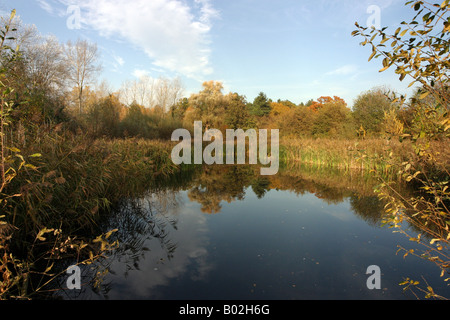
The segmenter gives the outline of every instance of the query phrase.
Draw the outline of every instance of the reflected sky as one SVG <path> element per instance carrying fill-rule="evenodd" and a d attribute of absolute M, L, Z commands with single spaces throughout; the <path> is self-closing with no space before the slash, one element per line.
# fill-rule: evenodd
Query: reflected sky
<path fill-rule="evenodd" d="M 347 187 L 334 189 L 322 179 L 279 174 L 278 181 L 261 181 L 244 168 L 232 168 L 227 170 L 201 172 L 193 178 L 191 184 L 180 190 L 153 192 L 138 201 L 140 205 L 122 211 L 109 221 L 108 227 L 116 226 L 121 229 L 118 236 L 122 247 L 108 259 L 109 273 L 105 278 L 105 290 L 95 293 L 86 289 L 81 299 L 251 299 L 415 299 L 411 294 L 404 293 L 398 284 L 406 277 L 422 280 L 423 274 L 437 293 L 450 295 L 449 289 L 439 277 L 439 270 L 430 262 L 411 256 L 404 259 L 402 254 L 396 255 L 398 244 L 412 249 L 415 245 L 391 229 L 381 227 L 379 223 L 379 205 L 370 194 L 362 195 Z M 370 265 L 379 265 L 382 273 L 382 290 L 369 290 L 366 285 L 367 278 L 366 271 Z"/>

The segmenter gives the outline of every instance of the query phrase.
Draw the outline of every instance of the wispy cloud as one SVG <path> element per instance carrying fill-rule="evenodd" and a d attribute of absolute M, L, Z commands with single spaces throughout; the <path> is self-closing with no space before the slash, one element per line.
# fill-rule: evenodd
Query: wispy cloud
<path fill-rule="evenodd" d="M 54 13 L 54 9 L 52 5 L 45 0 L 37 0 L 38 3 L 41 8 L 47 12 L 47 13 L 52 14 Z"/>
<path fill-rule="evenodd" d="M 66 5 L 75 4 L 80 6 L 83 26 L 95 30 L 102 36 L 127 41 L 147 54 L 151 59 L 154 66 L 179 73 L 194 78 L 200 78 L 213 72 L 210 63 L 210 49 L 209 34 L 212 27 L 212 22 L 218 15 L 209 0 L 195 0 L 190 6 L 187 1 L 177 0 L 133 0 L 131 5 L 129 0 L 81 0 L 77 1 L 65 0 L 59 0 Z"/>
<path fill-rule="evenodd" d="M 150 72 L 146 70 L 139 69 L 135 69 L 132 74 L 133 74 L 133 76 L 139 79 L 143 77 L 151 75 L 150 74 Z"/>
<path fill-rule="evenodd" d="M 49 14 L 53 16 L 56 16 L 63 17 L 67 15 L 67 3 L 70 2 L 70 1 L 60 0 L 35 0 L 41 8 Z M 75 4 L 76 1 L 71 1 L 72 2 Z M 64 6 L 60 5 L 64 3 Z"/>
<path fill-rule="evenodd" d="M 125 62 L 123 58 L 119 56 L 114 55 L 113 58 L 115 61 L 117 65 L 122 66 L 123 66 Z"/>
<path fill-rule="evenodd" d="M 359 68 L 355 65 L 351 65 L 345 65 L 338 68 L 336 68 L 336 69 L 326 73 L 326 75 L 343 75 L 345 76 L 350 75 L 354 75 L 357 73 L 358 69 Z"/>

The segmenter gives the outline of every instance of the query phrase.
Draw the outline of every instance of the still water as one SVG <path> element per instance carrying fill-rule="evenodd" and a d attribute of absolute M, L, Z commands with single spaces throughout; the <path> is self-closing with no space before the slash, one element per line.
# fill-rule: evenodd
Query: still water
<path fill-rule="evenodd" d="M 178 177 L 156 188 L 140 198 L 126 201 L 105 224 L 105 230 L 120 229 L 115 235 L 121 246 L 97 267 L 108 271 L 99 290 L 93 290 L 88 286 L 77 293 L 65 292 L 63 297 L 77 299 L 229 299 L 234 300 L 346 299 L 416 299 L 411 293 L 403 291 L 399 283 L 407 277 L 424 282 L 424 278 L 440 295 L 450 296 L 450 289 L 439 276 L 440 270 L 432 263 L 413 256 L 404 257 L 402 252 L 397 254 L 398 244 L 409 249 L 416 246 L 403 235 L 381 225 L 382 205 L 372 191 L 374 181 L 359 173 L 343 173 L 307 168 L 283 169 L 274 177 L 261 177 L 255 168 L 244 166 L 222 166 L 206 168 Z M 367 268 L 373 264 L 381 268 L 381 290 L 367 288 Z M 84 270 L 83 277 L 89 277 L 89 272 Z"/>

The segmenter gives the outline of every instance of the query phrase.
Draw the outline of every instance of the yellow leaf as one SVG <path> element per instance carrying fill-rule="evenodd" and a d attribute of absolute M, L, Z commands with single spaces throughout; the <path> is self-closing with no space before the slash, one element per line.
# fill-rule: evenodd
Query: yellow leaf
<path fill-rule="evenodd" d="M 434 244 L 436 242 L 441 240 L 439 239 L 432 239 L 430 242 L 430 244 Z"/>
<path fill-rule="evenodd" d="M 53 262 L 45 271 L 44 273 L 45 273 L 49 272 L 52 268 L 54 264 Z"/>
<path fill-rule="evenodd" d="M 34 157 L 32 158 L 37 157 L 41 157 L 43 156 L 39 153 L 35 153 L 35 154 L 30 155 L 30 157 Z"/>
<path fill-rule="evenodd" d="M 428 96 L 430 93 L 431 92 L 426 91 L 428 92 L 426 92 L 421 95 L 420 95 L 419 99 L 421 100 Z"/>

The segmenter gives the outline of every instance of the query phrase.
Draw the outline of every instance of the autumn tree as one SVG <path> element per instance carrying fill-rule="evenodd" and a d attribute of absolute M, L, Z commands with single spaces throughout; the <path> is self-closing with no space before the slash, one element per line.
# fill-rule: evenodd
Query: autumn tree
<path fill-rule="evenodd" d="M 283 100 L 279 99 L 278 98 L 277 103 L 279 103 L 292 109 L 296 109 L 294 108 L 298 107 L 296 104 L 289 100 Z"/>
<path fill-rule="evenodd" d="M 358 128 L 362 127 L 369 135 L 379 135 L 382 129 L 382 125 L 385 113 L 389 111 L 392 104 L 386 93 L 380 88 L 374 88 L 374 89 L 361 93 L 356 99 L 353 106 L 353 116 Z"/>
<path fill-rule="evenodd" d="M 280 132 L 287 132 L 293 135 L 297 137 L 310 137 L 312 134 L 312 130 L 316 113 L 309 108 L 305 106 L 300 106 L 294 109 L 289 115 L 280 120 L 280 129 L 285 128 L 287 129 Z"/>
<path fill-rule="evenodd" d="M 180 120 L 182 120 L 184 117 L 186 112 L 189 107 L 189 102 L 188 98 L 184 97 L 184 98 L 178 100 L 176 104 L 172 105 L 170 108 L 170 116 L 175 119 Z"/>
<path fill-rule="evenodd" d="M 291 105 L 279 102 L 271 102 L 271 111 L 269 115 L 269 119 L 268 128 L 274 128 L 279 129 L 282 135 L 289 133 L 293 129 L 288 125 L 286 125 L 286 122 L 293 117 L 296 107 L 291 107 Z"/>
<path fill-rule="evenodd" d="M 311 101 L 309 104 L 308 108 L 313 111 L 316 112 L 322 107 L 325 105 L 325 104 L 334 102 L 335 103 L 341 103 L 346 104 L 344 100 L 341 98 L 336 96 L 332 97 L 328 96 L 322 96 L 318 98 L 317 101 Z"/>
<path fill-rule="evenodd" d="M 225 123 L 228 128 L 235 129 L 246 129 L 253 126 L 252 117 L 249 112 L 247 106 L 247 102 L 245 97 L 236 93 L 230 93 L 224 98 L 226 99 L 225 116 Z"/>
<path fill-rule="evenodd" d="M 202 121 L 205 128 L 219 128 L 224 125 L 224 117 L 226 106 L 226 99 L 223 93 L 223 85 L 221 82 L 213 81 L 208 81 L 203 83 L 203 90 L 196 94 L 192 94 L 189 98 L 189 107 L 186 112 L 185 118 L 184 120 L 187 126 L 192 126 L 194 121 Z"/>
<path fill-rule="evenodd" d="M 328 97 L 325 99 L 319 99 L 321 106 L 318 110 L 314 112 L 315 114 L 311 133 L 315 136 L 340 137 L 348 135 L 352 130 L 351 112 L 344 100 L 340 98 L 336 97 L 328 99 Z"/>

